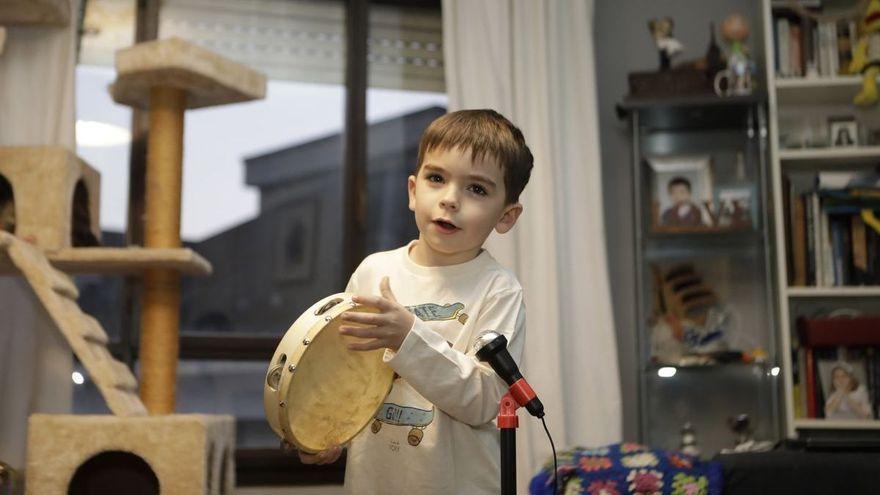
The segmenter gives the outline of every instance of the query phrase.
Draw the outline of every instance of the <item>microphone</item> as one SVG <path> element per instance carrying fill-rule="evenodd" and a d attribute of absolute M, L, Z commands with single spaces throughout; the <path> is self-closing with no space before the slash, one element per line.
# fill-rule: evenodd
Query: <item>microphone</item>
<path fill-rule="evenodd" d="M 525 380 L 519 370 L 517 365 L 512 358 L 506 348 L 508 342 L 505 336 L 501 335 L 494 331 L 487 331 L 480 336 L 474 346 L 477 358 L 481 361 L 487 362 L 496 373 L 500 377 L 508 384 L 510 393 L 520 406 L 526 408 L 531 415 L 541 419 L 544 415 L 544 407 L 534 391 Z"/>

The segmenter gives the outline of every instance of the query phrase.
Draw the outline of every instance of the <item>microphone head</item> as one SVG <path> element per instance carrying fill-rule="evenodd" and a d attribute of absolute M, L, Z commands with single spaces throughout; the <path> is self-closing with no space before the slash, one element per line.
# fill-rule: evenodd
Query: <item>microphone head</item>
<path fill-rule="evenodd" d="M 497 350 L 506 348 L 507 344 L 507 340 L 506 337 L 494 331 L 490 330 L 482 333 L 477 339 L 473 346 L 473 348 L 478 359 L 482 361 L 488 361 L 495 354 Z"/>

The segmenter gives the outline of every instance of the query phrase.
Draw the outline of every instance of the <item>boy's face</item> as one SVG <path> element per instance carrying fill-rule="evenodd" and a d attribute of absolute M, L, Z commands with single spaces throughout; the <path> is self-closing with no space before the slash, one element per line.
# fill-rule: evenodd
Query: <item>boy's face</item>
<path fill-rule="evenodd" d="M 685 203 L 690 201 L 691 195 L 689 188 L 682 184 L 675 184 L 669 187 L 669 194 L 672 201 L 676 205 Z"/>
<path fill-rule="evenodd" d="M 433 151 L 426 153 L 417 176 L 408 177 L 409 207 L 413 212 L 420 234 L 419 247 L 424 258 L 434 264 L 456 264 L 470 260 L 478 254 L 484 242 L 493 229 L 503 234 L 511 229 L 522 210 L 521 204 L 505 205 L 505 188 L 502 168 L 494 158 L 484 157 L 474 161 L 469 150 L 453 149 L 444 151 Z"/>

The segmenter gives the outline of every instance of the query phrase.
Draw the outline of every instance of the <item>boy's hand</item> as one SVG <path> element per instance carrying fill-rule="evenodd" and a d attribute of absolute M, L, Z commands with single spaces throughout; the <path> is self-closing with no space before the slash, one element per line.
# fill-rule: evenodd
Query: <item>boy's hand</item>
<path fill-rule="evenodd" d="M 373 339 L 368 341 L 348 344 L 348 349 L 363 351 L 385 348 L 398 350 L 413 325 L 415 317 L 404 307 L 398 303 L 391 290 L 388 277 L 384 277 L 380 283 L 380 290 L 381 296 L 354 296 L 353 301 L 357 303 L 377 308 L 380 313 L 346 312 L 341 315 L 341 320 L 371 325 L 370 327 L 340 326 L 339 330 L 341 334 L 363 338 Z"/>
<path fill-rule="evenodd" d="M 330 464 L 336 461 L 341 455 L 343 450 L 341 446 L 336 446 L 329 449 L 313 454 L 306 453 L 301 451 L 297 451 L 301 462 L 304 464 L 314 464 L 321 465 Z M 282 440 L 282 447 L 285 452 L 291 452 L 295 450 L 294 446 L 286 441 Z"/>

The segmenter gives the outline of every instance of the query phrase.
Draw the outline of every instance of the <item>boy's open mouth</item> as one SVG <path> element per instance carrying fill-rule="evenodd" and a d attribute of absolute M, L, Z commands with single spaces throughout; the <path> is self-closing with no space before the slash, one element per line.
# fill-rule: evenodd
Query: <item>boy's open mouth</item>
<path fill-rule="evenodd" d="M 460 229 L 457 226 L 450 222 L 446 220 L 442 219 L 436 219 L 432 222 L 443 232 L 450 233 Z"/>

